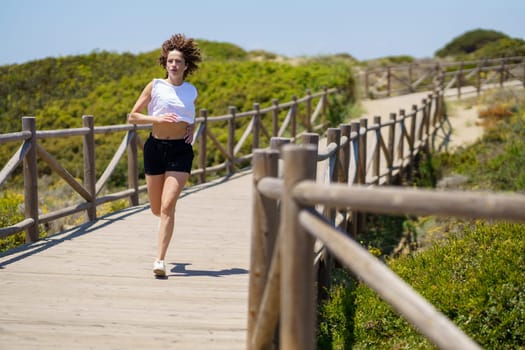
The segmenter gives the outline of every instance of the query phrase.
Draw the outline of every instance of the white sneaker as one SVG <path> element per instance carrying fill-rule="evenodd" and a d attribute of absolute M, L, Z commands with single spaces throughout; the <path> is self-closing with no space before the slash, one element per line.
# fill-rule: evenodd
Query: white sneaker
<path fill-rule="evenodd" d="M 166 269 L 165 264 L 163 260 L 160 260 L 156 259 L 153 265 L 153 271 L 155 275 L 155 276 L 162 277 L 166 276 Z"/>

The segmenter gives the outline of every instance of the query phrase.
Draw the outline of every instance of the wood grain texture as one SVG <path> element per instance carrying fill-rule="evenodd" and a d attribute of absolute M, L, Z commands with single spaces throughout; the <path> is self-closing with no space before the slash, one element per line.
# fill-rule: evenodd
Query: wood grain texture
<path fill-rule="evenodd" d="M 158 219 L 151 214 L 147 205 L 134 207 L 111 214 L 96 221 L 0 256 L 0 349 L 244 349 L 246 344 L 247 299 L 251 213 L 251 172 L 241 172 L 228 179 L 188 188 L 183 192 L 177 207 L 175 232 L 166 259 L 168 274 L 167 279 L 154 279 L 152 265 L 156 251 L 156 232 Z"/>

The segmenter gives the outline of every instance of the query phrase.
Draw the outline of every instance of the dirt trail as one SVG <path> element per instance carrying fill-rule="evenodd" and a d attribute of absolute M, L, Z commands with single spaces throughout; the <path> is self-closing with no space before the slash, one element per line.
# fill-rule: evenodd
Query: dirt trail
<path fill-rule="evenodd" d="M 456 89 L 445 90 L 445 100 L 447 103 L 447 112 L 452 130 L 447 149 L 452 150 L 461 146 L 466 146 L 473 143 L 483 135 L 483 128 L 478 117 L 479 109 L 484 107 L 471 103 L 464 103 L 458 102 L 457 93 Z M 393 112 L 398 114 L 400 109 L 404 109 L 406 113 L 410 113 L 413 105 L 421 106 L 423 99 L 428 97 L 429 92 L 424 92 L 373 100 L 363 100 L 362 103 L 365 113 L 364 117 L 382 116 L 385 119 Z M 465 101 L 476 97 L 475 89 L 466 87 L 462 89 L 461 101 Z M 523 92 L 523 84 L 517 85 L 513 83 L 508 86 Z"/>

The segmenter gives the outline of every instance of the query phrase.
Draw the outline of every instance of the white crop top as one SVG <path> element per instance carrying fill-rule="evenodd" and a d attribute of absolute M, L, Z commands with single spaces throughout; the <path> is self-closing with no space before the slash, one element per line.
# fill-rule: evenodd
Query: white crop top
<path fill-rule="evenodd" d="M 148 106 L 148 115 L 159 116 L 166 113 L 176 113 L 183 121 L 193 125 L 195 118 L 195 107 L 194 103 L 197 97 L 197 89 L 191 84 L 185 81 L 181 86 L 176 86 L 169 83 L 162 79 L 154 79 L 151 95 L 151 100 Z"/>

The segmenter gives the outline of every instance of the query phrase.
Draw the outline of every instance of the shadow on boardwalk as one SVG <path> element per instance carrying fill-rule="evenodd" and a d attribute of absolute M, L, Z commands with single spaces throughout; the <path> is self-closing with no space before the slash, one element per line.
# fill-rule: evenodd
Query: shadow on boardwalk
<path fill-rule="evenodd" d="M 170 270 L 171 274 L 167 275 L 170 276 L 180 276 L 178 277 L 184 276 L 188 277 L 197 276 L 222 277 L 230 275 L 241 274 L 247 274 L 249 270 L 238 268 L 226 269 L 215 271 L 203 270 L 199 270 L 187 269 L 193 264 L 189 263 L 176 263 L 178 262 L 170 264 L 174 266 Z"/>
<path fill-rule="evenodd" d="M 124 220 L 129 216 L 133 215 L 150 208 L 148 207 L 141 206 L 139 207 L 132 207 L 121 210 L 116 213 L 112 213 L 100 218 L 96 221 L 83 224 L 46 238 L 40 240 L 32 244 L 26 244 L 8 251 L 0 254 L 0 269 L 4 268 L 8 265 L 42 252 L 66 241 L 69 241 L 94 231 L 102 229 L 118 220 Z"/>

